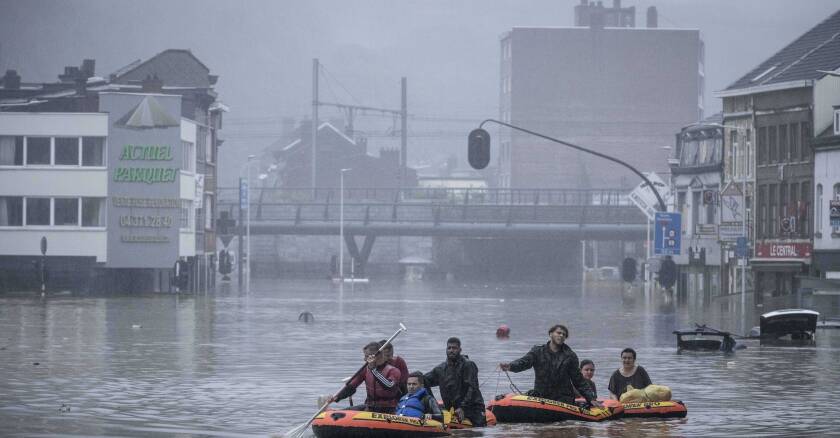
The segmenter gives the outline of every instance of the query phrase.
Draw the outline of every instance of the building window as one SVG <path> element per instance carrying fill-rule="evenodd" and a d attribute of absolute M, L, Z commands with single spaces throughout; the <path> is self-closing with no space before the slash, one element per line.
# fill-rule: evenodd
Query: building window
<path fill-rule="evenodd" d="M 766 127 L 758 127 L 757 150 L 758 165 L 762 165 L 767 164 L 767 131 Z"/>
<path fill-rule="evenodd" d="M 105 159 L 104 148 L 104 137 L 82 137 L 82 166 L 100 167 L 105 166 L 104 157 Z"/>
<path fill-rule="evenodd" d="M 801 160 L 805 162 L 810 161 L 811 157 L 810 134 L 810 122 L 802 122 L 801 125 Z"/>
<path fill-rule="evenodd" d="M 48 137 L 26 137 L 26 165 L 51 165 L 51 145 L 50 147 L 51 139 Z"/>
<path fill-rule="evenodd" d="M 23 197 L 11 197 L 5 196 L 0 198 L 0 226 L 23 226 Z"/>
<path fill-rule="evenodd" d="M 23 163 L 23 137 L 19 136 L 0 136 L 0 165 L 7 166 L 21 166 Z"/>
<path fill-rule="evenodd" d="M 82 198 L 82 227 L 106 227 L 106 205 L 105 198 Z"/>
<path fill-rule="evenodd" d="M 79 166 L 79 138 L 69 137 L 55 137 L 55 165 L 68 165 Z"/>
<path fill-rule="evenodd" d="M 780 228 L 783 234 L 789 233 L 789 224 L 786 224 L 784 218 L 789 217 L 788 210 L 788 185 L 782 182 L 779 186 L 779 216 Z"/>
<path fill-rule="evenodd" d="M 833 199 L 837 201 L 840 201 L 840 183 L 833 185 Z M 833 234 L 840 233 L 840 226 L 832 226 L 832 232 Z"/>
<path fill-rule="evenodd" d="M 79 226 L 79 198 L 54 198 L 54 225 L 59 226 Z"/>
<path fill-rule="evenodd" d="M 835 110 L 834 114 L 834 118 L 833 131 L 834 135 L 840 135 L 840 110 Z"/>
<path fill-rule="evenodd" d="M 706 224 L 713 224 L 717 221 L 715 221 L 716 212 L 716 208 L 714 200 L 711 200 L 713 201 L 707 203 L 706 208 Z"/>
<path fill-rule="evenodd" d="M 180 217 L 180 229 L 186 231 L 191 230 L 192 220 L 191 216 L 193 211 L 192 206 L 192 200 L 181 200 Z"/>
<path fill-rule="evenodd" d="M 788 146 L 787 142 L 788 138 L 787 129 L 787 125 L 780 125 L 778 128 L 778 142 L 779 162 L 786 162 L 789 160 L 788 153 Z"/>
<path fill-rule="evenodd" d="M 203 203 L 204 211 L 204 228 L 207 230 L 213 230 L 213 212 L 212 197 L 205 194 Z"/>
<path fill-rule="evenodd" d="M 790 161 L 800 161 L 800 150 L 799 125 L 796 123 L 791 123 L 788 128 L 789 137 L 790 157 Z"/>
<path fill-rule="evenodd" d="M 798 219 L 798 212 L 802 202 L 805 200 L 799 201 L 800 185 L 797 183 L 792 183 L 790 187 L 790 209 L 786 216 L 793 217 L 792 230 L 793 235 L 801 235 L 801 224 L 797 223 Z"/>
<path fill-rule="evenodd" d="M 193 142 L 182 141 L 182 164 L 181 169 L 190 172 L 194 172 L 195 168 L 195 154 L 194 150 L 195 146 Z"/>
<path fill-rule="evenodd" d="M 754 152 L 752 149 L 752 145 L 751 130 L 747 129 L 745 132 L 745 147 L 744 147 L 746 155 L 746 177 L 751 177 L 753 173 L 754 161 Z"/>
<path fill-rule="evenodd" d="M 26 225 L 50 225 L 50 198 L 25 198 Z"/>
<path fill-rule="evenodd" d="M 769 184 L 768 196 L 769 206 L 768 225 L 766 231 L 765 237 L 771 237 L 776 235 L 777 231 L 776 225 L 778 216 L 778 212 L 777 208 L 778 202 L 778 186 L 775 184 Z"/>
<path fill-rule="evenodd" d="M 766 236 L 767 224 L 767 185 L 761 185 L 758 190 L 758 203 L 759 213 L 757 234 L 759 238 L 763 238 Z"/>
<path fill-rule="evenodd" d="M 811 197 L 810 190 L 810 181 L 803 181 L 801 184 L 801 197 L 802 201 L 799 207 L 798 218 L 800 233 L 803 236 L 809 237 L 811 232 L 810 227 L 810 202 Z"/>
<path fill-rule="evenodd" d="M 822 233 L 823 196 L 823 188 L 821 184 L 817 184 L 816 189 L 816 194 L 815 217 L 815 233 Z"/>
<path fill-rule="evenodd" d="M 768 129 L 768 164 L 776 163 L 778 161 L 777 144 L 777 126 L 769 126 Z"/>

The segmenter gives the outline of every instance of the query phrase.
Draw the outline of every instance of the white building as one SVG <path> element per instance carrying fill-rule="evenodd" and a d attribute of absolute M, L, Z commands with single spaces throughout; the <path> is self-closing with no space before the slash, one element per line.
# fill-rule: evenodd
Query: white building
<path fill-rule="evenodd" d="M 840 105 L 835 105 L 833 113 L 833 123 L 831 127 L 813 141 L 814 157 L 815 207 L 814 218 L 814 262 L 816 270 L 821 278 L 840 280 Z M 840 289 L 839 281 L 836 289 Z"/>

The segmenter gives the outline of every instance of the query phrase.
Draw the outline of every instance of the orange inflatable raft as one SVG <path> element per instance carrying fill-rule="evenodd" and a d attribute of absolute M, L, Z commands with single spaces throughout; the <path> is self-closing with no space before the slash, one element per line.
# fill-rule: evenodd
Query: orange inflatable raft
<path fill-rule="evenodd" d="M 416 418 L 362 411 L 342 410 L 328 410 L 317 416 L 311 426 L 316 437 L 321 438 L 416 438 L 449 436 L 448 427 L 442 423 L 432 420 L 422 421 Z"/>
<path fill-rule="evenodd" d="M 473 426 L 470 420 L 465 418 L 463 422 L 458 422 L 456 418 L 451 411 L 443 410 L 444 418 L 445 423 L 448 428 L 453 429 L 463 429 L 472 428 Z M 489 410 L 485 410 L 486 426 L 495 426 L 497 422 L 495 415 Z"/>
<path fill-rule="evenodd" d="M 621 406 L 623 409 L 622 417 L 627 418 L 683 418 L 687 416 L 687 409 L 684 403 L 680 401 L 646 402 L 622 403 L 615 400 L 605 400 L 603 403 L 605 407 L 614 407 Z"/>
<path fill-rule="evenodd" d="M 495 416 L 498 423 L 542 423 L 572 420 L 598 422 L 614 418 L 622 414 L 623 408 L 620 404 L 616 406 L 606 406 L 602 408 L 594 407 L 590 409 L 582 408 L 573 404 L 569 404 L 547 399 L 518 394 L 508 394 L 491 401 L 488 408 Z"/>

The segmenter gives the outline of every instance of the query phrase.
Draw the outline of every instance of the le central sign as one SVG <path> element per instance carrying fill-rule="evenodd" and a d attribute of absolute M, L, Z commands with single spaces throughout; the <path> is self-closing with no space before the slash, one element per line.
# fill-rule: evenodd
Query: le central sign
<path fill-rule="evenodd" d="M 786 259 L 793 258 L 807 258 L 811 256 L 812 246 L 810 243 L 756 243 L 756 257 L 767 258 L 782 258 Z"/>

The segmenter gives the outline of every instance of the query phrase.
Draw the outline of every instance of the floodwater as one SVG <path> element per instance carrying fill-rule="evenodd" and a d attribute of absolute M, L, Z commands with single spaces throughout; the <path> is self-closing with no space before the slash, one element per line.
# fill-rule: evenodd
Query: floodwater
<path fill-rule="evenodd" d="M 675 399 L 683 400 L 689 409 L 687 419 L 657 420 L 626 419 L 595 424 L 572 422 L 543 425 L 507 425 L 455 433 L 464 436 L 508 437 L 721 436 L 823 436 L 838 433 L 836 418 L 840 415 L 840 330 L 818 330 L 816 347 L 771 347 L 744 340 L 747 348 L 731 354 L 677 354 L 672 330 L 701 323 L 742 333 L 738 303 L 715 302 L 708 306 L 675 303 L 668 295 L 610 284 L 575 286 L 381 282 L 340 289 L 325 280 L 257 280 L 247 294 L 226 283 L 215 293 L 193 296 L 160 294 L 96 297 L 74 296 L 0 296 L 0 436 L 263 436 L 280 434 L 308 419 L 317 409 L 318 396 L 336 392 L 345 378 L 362 366 L 361 348 L 366 342 L 390 337 L 402 321 L 409 329 L 395 340 L 395 352 L 405 358 L 410 370 L 427 371 L 445 359 L 445 339 L 460 336 L 464 352 L 478 364 L 484 401 L 510 390 L 508 381 L 496 371 L 496 363 L 518 358 L 533 345 L 545 342 L 548 327 L 559 322 L 571 328 L 568 342 L 581 358 L 592 358 L 597 365 L 595 381 L 601 395 L 605 395 L 609 376 L 620 364 L 619 351 L 632 346 L 655 383 L 671 386 Z M 532 371 L 511 375 L 519 389 L 531 388 Z M 495 329 L 503 323 L 512 327 L 510 340 L 496 340 Z M 298 315 L 305 310 L 315 315 L 312 323 L 298 322 Z M 816 309 L 830 315 L 838 310 L 834 301 L 829 309 Z M 757 321 L 755 314 L 748 314 L 748 325 Z"/>

